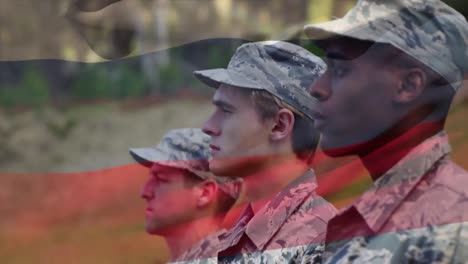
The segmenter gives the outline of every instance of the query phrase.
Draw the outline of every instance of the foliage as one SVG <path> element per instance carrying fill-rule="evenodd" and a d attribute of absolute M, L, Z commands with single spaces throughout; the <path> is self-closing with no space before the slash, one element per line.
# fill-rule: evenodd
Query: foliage
<path fill-rule="evenodd" d="M 168 95 L 173 93 L 179 89 L 184 83 L 181 67 L 176 63 L 168 63 L 170 64 L 160 66 L 159 71 L 159 86 L 157 89 L 158 92 L 163 95 Z"/>
<path fill-rule="evenodd" d="M 303 47 L 312 53 L 320 57 L 323 57 L 325 55 L 323 51 L 312 41 L 308 40 L 304 41 L 301 44 L 302 48 Z"/>
<path fill-rule="evenodd" d="M 232 54 L 226 50 L 227 49 L 222 47 L 216 46 L 215 46 L 211 48 L 208 58 L 209 68 L 222 68 L 226 67 L 234 51 L 233 50 Z"/>
<path fill-rule="evenodd" d="M 90 65 L 85 65 L 72 85 L 72 89 L 71 93 L 73 98 L 81 100 L 110 99 L 124 99 L 122 98 L 141 96 L 147 92 L 147 85 L 145 77 L 143 74 L 124 64 L 116 65 L 92 64 Z"/>
<path fill-rule="evenodd" d="M 98 67 L 98 64 L 92 64 L 90 65 L 86 65 L 79 74 L 75 81 L 73 82 L 71 92 L 72 97 L 79 99 L 86 99 L 105 98 L 108 93 L 109 88 L 110 84 L 105 72 L 102 67 Z"/>
<path fill-rule="evenodd" d="M 44 104 L 49 100 L 49 85 L 46 79 L 38 69 L 30 66 L 31 67 L 26 68 L 23 74 L 22 79 L 18 84 L 10 84 L 9 86 L 0 88 L 0 105 L 7 108 L 20 106 L 23 107 L 39 107 Z"/>
<path fill-rule="evenodd" d="M 133 97 L 145 95 L 147 91 L 147 85 L 145 76 L 141 73 L 124 64 L 117 69 L 116 74 L 116 78 L 111 81 L 112 88 L 111 89 L 112 93 L 111 97 L 120 99 L 129 97 Z"/>

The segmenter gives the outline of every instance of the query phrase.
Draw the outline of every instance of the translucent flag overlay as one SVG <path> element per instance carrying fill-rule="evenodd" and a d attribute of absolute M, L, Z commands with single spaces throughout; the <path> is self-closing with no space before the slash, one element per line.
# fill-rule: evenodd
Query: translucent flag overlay
<path fill-rule="evenodd" d="M 189 0 L 76 0 L 56 1 L 0 0 L 0 261 L 6 263 L 165 263 L 170 255 L 162 237 L 145 234 L 145 205 L 140 196 L 141 188 L 150 175 L 148 169 L 134 162 L 128 152 L 129 147 L 155 146 L 168 130 L 178 128 L 201 127 L 215 108 L 211 101 L 214 90 L 195 79 L 192 71 L 226 67 L 235 50 L 243 43 L 260 40 L 287 40 L 306 48 L 319 56 L 324 55 L 313 43 L 304 37 L 302 29 L 305 24 L 326 21 L 343 14 L 354 4 L 354 0 L 258 0 L 254 1 L 214 0 L 193 1 Z M 319 149 L 312 165 L 317 175 L 317 193 L 339 209 L 350 204 L 371 185 L 371 177 L 357 157 L 330 158 Z M 468 85 L 466 81 L 454 101 L 445 126 L 453 150 L 450 157 L 462 168 L 468 170 Z M 225 227 L 232 227 L 246 205 L 245 201 L 239 201 L 227 215 Z M 429 220 L 383 230 L 380 234 L 416 229 L 434 224 Z M 333 241 L 371 234 L 366 230 L 357 229 L 328 239 Z M 463 1 L 446 1 L 466 16 L 468 4 Z M 435 224 L 446 225 L 467 221 L 446 216 Z M 389 185 L 382 193 L 391 192 L 396 185 Z M 267 250 L 279 250 L 282 246 L 273 246 Z M 399 183 L 403 189 L 409 183 Z M 292 246 L 307 246 L 300 242 Z"/>

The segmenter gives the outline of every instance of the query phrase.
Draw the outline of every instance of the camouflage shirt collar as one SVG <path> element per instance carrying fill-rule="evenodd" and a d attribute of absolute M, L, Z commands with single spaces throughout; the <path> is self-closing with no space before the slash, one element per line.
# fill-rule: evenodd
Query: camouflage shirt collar
<path fill-rule="evenodd" d="M 309 171 L 289 184 L 284 190 L 279 193 L 253 216 L 247 225 L 245 233 L 251 240 L 259 250 L 263 249 L 273 236 L 281 227 L 295 210 L 302 204 L 305 199 L 313 193 L 317 187 L 316 177 L 313 170 L 309 170 Z"/>
<path fill-rule="evenodd" d="M 375 232 L 379 231 L 392 214 L 404 200 L 407 196 L 435 164 L 438 161 L 445 156 L 451 151 L 446 132 L 442 131 L 436 135 L 426 140 L 415 148 L 386 173 L 376 181 L 373 184 L 354 204 L 349 207 L 342 210 L 341 212 L 347 211 L 350 207 L 354 207 L 360 214 L 366 222 L 369 227 Z"/>
<path fill-rule="evenodd" d="M 194 261 L 197 259 L 204 259 L 216 256 L 221 247 L 220 241 L 225 234 L 227 234 L 227 230 L 224 228 L 210 235 L 196 243 L 192 246 L 186 251 L 172 262 Z"/>

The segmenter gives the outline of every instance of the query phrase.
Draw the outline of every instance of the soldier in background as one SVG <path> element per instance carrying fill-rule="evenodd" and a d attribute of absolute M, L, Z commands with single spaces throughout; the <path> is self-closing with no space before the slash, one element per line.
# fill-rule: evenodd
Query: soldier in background
<path fill-rule="evenodd" d="M 176 129 L 167 133 L 157 147 L 145 148 L 131 148 L 130 153 L 136 161 L 149 168 L 150 176 L 143 187 L 141 195 L 147 202 L 146 215 L 146 231 L 150 234 L 163 236 L 171 252 L 171 261 L 183 261 L 212 255 L 219 243 L 219 237 L 227 231 L 223 227 L 223 221 L 227 213 L 237 200 L 241 187 L 239 179 L 217 177 L 209 172 L 208 160 L 210 156 L 209 144 L 209 137 L 199 129 Z"/>
<path fill-rule="evenodd" d="M 345 208 L 329 222 L 325 254 L 325 263 L 462 263 L 468 260 L 468 229 L 466 225 L 468 173 L 449 159 L 450 148 L 444 125 L 453 97 L 461 85 L 468 68 L 468 24 L 463 16 L 439 0 L 360 0 L 343 18 L 321 24 L 305 26 L 306 34 L 317 41 L 326 53 L 328 69 L 311 89 L 311 94 L 319 101 L 314 106 L 315 127 L 322 133 L 321 147 L 331 156 L 358 155 L 372 176 L 373 185 L 349 207 Z"/>
<path fill-rule="evenodd" d="M 319 136 L 312 123 L 310 109 L 314 99 L 307 93 L 307 88 L 323 73 L 325 66 L 322 60 L 301 47 L 289 43 L 276 41 L 243 44 L 237 49 L 226 69 L 213 69 L 194 72 L 195 76 L 204 83 L 216 89 L 213 99 L 215 110 L 204 125 L 203 131 L 211 136 L 211 147 L 213 158 L 210 162 L 210 169 L 214 174 L 229 177 L 238 176 L 243 178 L 248 203 L 236 224 L 220 241 L 225 249 L 215 256 L 213 262 L 230 263 L 295 263 L 304 261 L 304 245 L 312 242 L 317 253 L 306 257 L 319 259 L 327 222 L 335 213 L 335 208 L 316 193 L 316 177 L 309 165 L 318 144 Z"/>

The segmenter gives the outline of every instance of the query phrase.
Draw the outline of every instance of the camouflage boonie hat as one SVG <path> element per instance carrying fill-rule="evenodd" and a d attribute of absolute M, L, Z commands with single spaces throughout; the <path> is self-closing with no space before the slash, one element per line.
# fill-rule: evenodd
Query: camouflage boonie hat
<path fill-rule="evenodd" d="M 303 48 L 286 42 L 278 41 L 265 41 L 243 44 L 238 48 L 228 64 L 227 69 L 215 69 L 196 71 L 193 73 L 199 80 L 211 87 L 218 88 L 221 84 L 225 84 L 241 88 L 261 90 L 266 90 L 274 96 L 279 104 L 302 116 L 304 115 L 312 119 L 312 114 L 311 107 L 315 99 L 308 93 L 308 89 L 320 76 L 326 70 L 326 65 L 322 60 Z"/>
<path fill-rule="evenodd" d="M 240 191 L 236 183 L 241 180 L 237 178 L 233 179 L 228 177 L 220 177 L 216 176 L 209 171 L 209 160 L 211 156 L 209 145 L 210 137 L 201 131 L 201 129 L 189 128 L 184 129 L 175 129 L 168 132 L 157 146 L 145 148 L 130 148 L 129 151 L 132 157 L 138 162 L 146 166 L 156 163 L 166 166 L 188 170 L 203 180 L 208 179 L 214 179 L 218 184 L 220 189 L 235 199 L 237 199 Z"/>
<path fill-rule="evenodd" d="M 342 18 L 319 24 L 306 25 L 304 29 L 307 36 L 312 39 L 327 39 L 339 35 L 357 39 L 389 44 L 399 49 L 427 66 L 445 78 L 456 91 L 461 87 L 464 75 L 468 70 L 468 52 L 467 48 L 468 34 L 468 24 L 465 18 L 458 12 L 441 1 L 437 0 L 359 0 L 357 4 Z"/>

